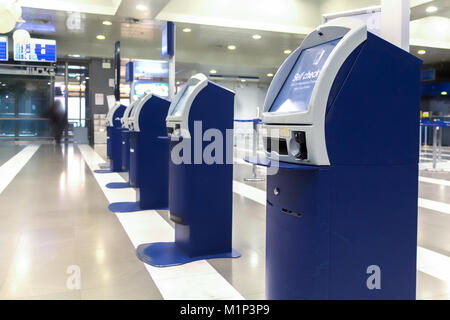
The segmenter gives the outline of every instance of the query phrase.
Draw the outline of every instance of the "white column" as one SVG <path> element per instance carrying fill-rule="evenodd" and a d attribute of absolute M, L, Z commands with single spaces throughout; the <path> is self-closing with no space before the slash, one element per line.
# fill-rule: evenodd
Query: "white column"
<path fill-rule="evenodd" d="M 410 0 L 381 0 L 381 34 L 384 39 L 409 52 L 409 34 L 410 12 Z"/>
<path fill-rule="evenodd" d="M 176 71 L 175 67 L 176 39 L 176 29 L 174 25 L 174 37 L 173 41 L 174 49 L 174 55 L 169 57 L 169 76 L 168 74 L 169 82 L 169 96 L 171 101 L 172 101 L 176 94 Z"/>

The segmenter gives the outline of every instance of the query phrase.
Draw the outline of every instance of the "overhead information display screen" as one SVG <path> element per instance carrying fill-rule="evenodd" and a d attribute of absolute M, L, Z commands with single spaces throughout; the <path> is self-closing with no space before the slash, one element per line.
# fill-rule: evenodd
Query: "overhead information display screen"
<path fill-rule="evenodd" d="M 3 37 L 0 37 L 0 61 L 7 61 L 8 59 L 8 39 L 9 38 L 1 36 Z"/>
<path fill-rule="evenodd" d="M 188 98 L 192 93 L 193 92 L 196 85 L 197 84 L 187 84 L 184 89 L 183 89 L 181 98 L 179 99 L 177 104 L 176 105 L 172 110 L 170 114 L 171 116 L 175 115 L 177 116 L 181 115 L 185 105 Z"/>
<path fill-rule="evenodd" d="M 24 45 L 18 44 L 14 44 L 14 60 L 17 61 L 48 62 L 56 62 L 56 40 L 51 40 L 31 38 L 29 43 Z"/>
<path fill-rule="evenodd" d="M 337 39 L 332 41 L 328 42 L 303 50 L 299 56 L 295 64 L 273 103 L 269 111 L 270 112 L 303 112 L 308 111 L 311 96 L 316 82 L 324 65 L 332 51 L 341 39 Z"/>

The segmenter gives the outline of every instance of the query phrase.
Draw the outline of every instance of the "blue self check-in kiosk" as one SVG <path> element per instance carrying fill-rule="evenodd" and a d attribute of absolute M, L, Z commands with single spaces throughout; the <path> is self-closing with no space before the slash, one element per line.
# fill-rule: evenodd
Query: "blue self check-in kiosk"
<path fill-rule="evenodd" d="M 167 131 L 170 137 L 169 176 L 169 204 L 170 218 L 175 224 L 175 242 L 144 244 L 137 247 L 137 255 L 144 262 L 159 267 L 177 265 L 201 259 L 238 257 L 239 253 L 232 249 L 232 208 L 233 148 L 226 148 L 225 139 L 228 129 L 232 136 L 234 105 L 234 93 L 210 81 L 201 73 L 190 78 L 186 85 L 177 95 L 171 104 L 167 118 Z M 219 142 L 223 138 L 223 145 L 218 144 L 211 153 L 219 156 L 213 161 L 205 156 L 211 146 L 211 141 Z M 227 156 L 231 157 L 231 161 L 226 161 Z"/>
<path fill-rule="evenodd" d="M 321 26 L 307 36 L 299 48 L 288 57 L 274 77 L 265 100 L 262 132 L 267 157 L 271 166 L 278 167 L 278 172 L 267 177 L 266 257 L 266 290 L 268 299 L 415 299 L 416 271 L 420 80 L 421 61 L 405 51 L 370 33 L 362 22 L 349 18 L 339 18 Z"/>
<path fill-rule="evenodd" d="M 110 161 L 110 170 L 114 172 L 118 172 L 122 171 L 121 137 L 121 118 L 123 117 L 126 107 L 120 104 L 120 102 L 116 102 L 116 103 L 109 111 L 106 118 L 107 136 L 107 156 Z"/>
<path fill-rule="evenodd" d="M 128 118 L 130 160 L 129 167 L 129 185 L 137 188 L 136 193 L 137 197 L 136 202 L 124 202 L 112 203 L 109 207 L 112 212 L 128 212 L 152 209 L 167 209 L 168 205 L 168 167 L 169 141 L 167 137 L 166 123 L 165 120 L 170 105 L 170 101 L 147 92 L 134 106 Z"/>
<path fill-rule="evenodd" d="M 122 166 L 122 170 L 124 171 L 128 171 L 129 169 L 130 158 L 129 135 L 128 120 L 134 107 L 140 101 L 138 100 L 133 102 L 126 108 L 126 109 L 122 118 L 121 119 L 122 130 L 121 135 L 121 144 Z"/>

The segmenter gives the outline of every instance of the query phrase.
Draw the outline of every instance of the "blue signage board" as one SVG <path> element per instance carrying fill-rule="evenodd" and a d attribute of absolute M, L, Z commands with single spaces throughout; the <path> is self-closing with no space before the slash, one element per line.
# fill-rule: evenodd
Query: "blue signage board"
<path fill-rule="evenodd" d="M 0 61 L 7 61 L 8 59 L 8 39 L 9 38 L 1 36 L 3 37 L 0 37 Z"/>
<path fill-rule="evenodd" d="M 31 38 L 29 43 L 23 45 L 21 44 L 14 44 L 14 60 L 17 61 L 47 62 L 56 62 L 56 40 L 41 39 Z"/>
<path fill-rule="evenodd" d="M 435 76 L 436 74 L 435 69 L 430 69 L 428 70 L 423 70 L 421 74 L 421 81 L 431 81 L 435 80 Z"/>
<path fill-rule="evenodd" d="M 175 45 L 175 26 L 173 22 L 167 21 L 162 29 L 161 51 L 161 58 L 163 58 L 167 56 L 172 56 L 174 55 Z"/>
<path fill-rule="evenodd" d="M 131 61 L 126 64 L 125 73 L 125 81 L 126 83 L 130 83 L 134 81 L 134 62 L 131 62 Z"/>

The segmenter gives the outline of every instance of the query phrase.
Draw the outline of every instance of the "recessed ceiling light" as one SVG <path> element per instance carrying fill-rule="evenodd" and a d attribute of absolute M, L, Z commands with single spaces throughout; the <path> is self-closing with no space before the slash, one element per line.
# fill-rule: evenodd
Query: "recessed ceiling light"
<path fill-rule="evenodd" d="M 438 9 L 438 8 L 434 6 L 430 6 L 426 8 L 426 12 L 429 13 L 433 13 L 437 11 Z"/>
<path fill-rule="evenodd" d="M 182 31 L 188 33 L 192 31 L 190 28 L 186 28 L 182 29 Z"/>
<path fill-rule="evenodd" d="M 288 49 L 286 49 L 285 51 L 284 49 L 284 54 L 288 54 L 292 53 L 292 50 Z"/>
<path fill-rule="evenodd" d="M 95 37 L 99 40 L 104 40 L 107 38 L 103 35 L 98 35 Z"/>
<path fill-rule="evenodd" d="M 75 58 L 79 58 L 82 56 L 78 54 L 69 54 L 69 57 Z"/>
<path fill-rule="evenodd" d="M 246 79 L 241 79 L 241 82 L 246 82 Z"/>
<path fill-rule="evenodd" d="M 262 36 L 258 34 L 254 34 L 252 37 L 253 39 L 258 40 L 262 38 Z"/>
<path fill-rule="evenodd" d="M 146 11 L 147 9 L 147 7 L 145 5 L 141 4 L 140 4 L 136 6 L 136 9 L 140 11 Z"/>
<path fill-rule="evenodd" d="M 105 20 L 104 22 L 103 20 L 103 25 L 110 26 L 112 25 L 112 22 L 107 20 Z"/>
<path fill-rule="evenodd" d="M 211 74 L 216 74 L 217 72 L 217 70 L 213 69 L 208 72 Z"/>
<path fill-rule="evenodd" d="M 234 45 L 229 45 L 227 46 L 228 50 L 235 50 L 236 48 L 236 46 Z"/>
<path fill-rule="evenodd" d="M 443 91 L 442 90 L 441 95 L 447 95 L 448 94 L 447 91 Z"/>
<path fill-rule="evenodd" d="M 421 49 L 423 50 L 418 50 L 418 52 L 416 52 L 420 55 L 422 55 L 426 54 L 426 50 Z"/>
<path fill-rule="evenodd" d="M 267 77 L 272 77 L 275 75 L 273 73 L 269 73 L 268 72 Z"/>

